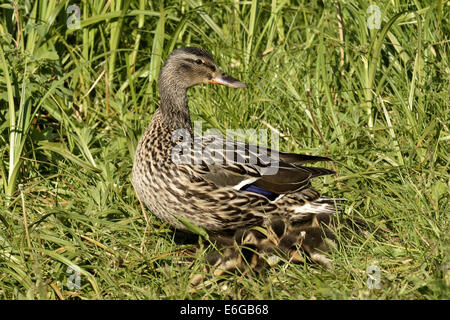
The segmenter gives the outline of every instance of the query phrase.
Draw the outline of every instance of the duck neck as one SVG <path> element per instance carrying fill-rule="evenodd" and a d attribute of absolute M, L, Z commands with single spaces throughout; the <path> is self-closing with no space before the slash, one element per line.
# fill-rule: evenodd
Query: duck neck
<path fill-rule="evenodd" d="M 172 83 L 166 83 L 163 78 L 160 80 L 159 89 L 160 97 L 161 101 L 160 108 L 161 115 L 165 121 L 165 123 L 173 129 L 187 129 L 192 132 L 192 128 L 189 109 L 187 103 L 187 89 L 182 87 L 177 86 Z"/>

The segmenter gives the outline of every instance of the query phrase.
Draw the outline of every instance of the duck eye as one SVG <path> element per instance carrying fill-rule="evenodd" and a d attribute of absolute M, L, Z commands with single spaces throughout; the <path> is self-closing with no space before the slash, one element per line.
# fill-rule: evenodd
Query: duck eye
<path fill-rule="evenodd" d="M 201 59 L 197 59 L 195 62 L 195 63 L 201 65 L 199 64 L 203 64 L 203 61 Z"/>

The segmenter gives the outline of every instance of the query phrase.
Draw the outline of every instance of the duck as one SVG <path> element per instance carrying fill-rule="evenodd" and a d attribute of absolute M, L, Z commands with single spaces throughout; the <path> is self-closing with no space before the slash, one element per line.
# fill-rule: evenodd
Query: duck
<path fill-rule="evenodd" d="M 304 261 L 298 250 L 301 247 L 310 259 L 330 268 L 330 260 L 325 256 L 328 240 L 333 240 L 333 234 L 323 227 L 340 208 L 335 199 L 322 195 L 311 186 L 311 179 L 321 176 L 334 174 L 334 171 L 321 167 L 310 166 L 312 163 L 333 161 L 327 157 L 284 152 L 266 147 L 227 139 L 216 135 L 197 136 L 193 130 L 187 96 L 188 89 L 198 85 L 221 85 L 236 89 L 248 88 L 247 84 L 225 73 L 216 63 L 211 52 L 203 48 L 190 46 L 176 49 L 169 54 L 159 72 L 159 89 L 160 103 L 137 145 L 132 171 L 132 183 L 138 198 L 155 216 L 179 230 L 192 233 L 191 225 L 204 230 L 223 250 L 208 257 L 208 265 L 223 273 L 231 270 L 249 268 L 259 270 L 270 264 L 276 256 L 296 261 Z"/>

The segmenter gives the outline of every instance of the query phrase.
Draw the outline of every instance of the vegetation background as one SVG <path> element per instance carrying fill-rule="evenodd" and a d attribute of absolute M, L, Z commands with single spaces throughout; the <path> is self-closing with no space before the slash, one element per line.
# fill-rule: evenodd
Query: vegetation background
<path fill-rule="evenodd" d="M 395 0 L 371 1 L 240 0 L 211 2 L 196 0 L 153 1 L 139 0 L 7 0 L 0 3 L 0 238 L 0 299 L 357 299 L 449 299 L 449 139 L 449 65 L 450 5 L 449 1 Z M 192 254 L 196 241 L 179 241 L 177 232 L 148 213 L 143 213 L 129 179 L 136 145 L 158 104 L 157 75 L 163 60 L 174 48 L 192 44 L 210 49 L 224 70 L 250 84 L 247 90 L 208 86 L 194 88 L 189 92 L 192 117 L 220 130 L 275 127 L 281 134 L 280 150 L 321 155 L 330 154 L 339 175 L 315 181 L 317 188 L 331 196 L 347 198 L 342 216 L 356 216 L 374 224 L 383 236 L 354 237 L 354 241 L 341 241 L 332 254 L 334 270 L 325 270 L 315 265 L 281 265 L 261 275 L 247 274 L 228 275 L 225 280 L 194 288 L 188 284 L 194 275 L 203 271 L 204 248 Z M 369 289 L 367 267 L 379 267 L 380 289 Z M 368 7 L 376 3 L 380 14 Z"/>

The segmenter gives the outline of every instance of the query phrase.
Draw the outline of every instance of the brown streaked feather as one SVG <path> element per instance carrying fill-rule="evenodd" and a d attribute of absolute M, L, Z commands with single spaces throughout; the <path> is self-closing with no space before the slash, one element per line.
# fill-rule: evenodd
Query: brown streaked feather
<path fill-rule="evenodd" d="M 321 175 L 332 174 L 335 172 L 327 169 L 310 167 L 291 166 L 289 167 L 283 167 L 279 168 L 277 174 L 273 175 L 264 175 L 252 184 L 278 194 L 295 192 L 310 185 L 310 179 Z"/>
<path fill-rule="evenodd" d="M 333 161 L 333 160 L 327 157 L 317 156 L 308 155 L 291 153 L 279 152 L 281 160 L 287 163 L 294 164 L 300 164 L 313 163 L 323 161 Z"/>
<path fill-rule="evenodd" d="M 208 172 L 200 173 L 200 170 L 196 170 L 203 178 L 214 183 L 218 186 L 235 186 L 248 179 L 257 178 L 252 184 L 278 194 L 294 192 L 309 186 L 309 180 L 315 177 L 323 175 L 333 174 L 334 171 L 323 168 L 301 166 L 300 164 L 317 162 L 318 161 L 331 161 L 331 159 L 325 157 L 286 153 L 281 152 L 264 147 L 251 145 L 243 142 L 226 140 L 216 136 L 203 137 L 202 145 L 202 149 L 209 151 L 205 156 L 213 158 L 213 154 L 218 155 L 222 161 L 218 163 L 211 160 L 212 164 L 206 164 L 209 168 Z M 264 174 L 271 166 L 277 166 L 276 174 Z"/>

